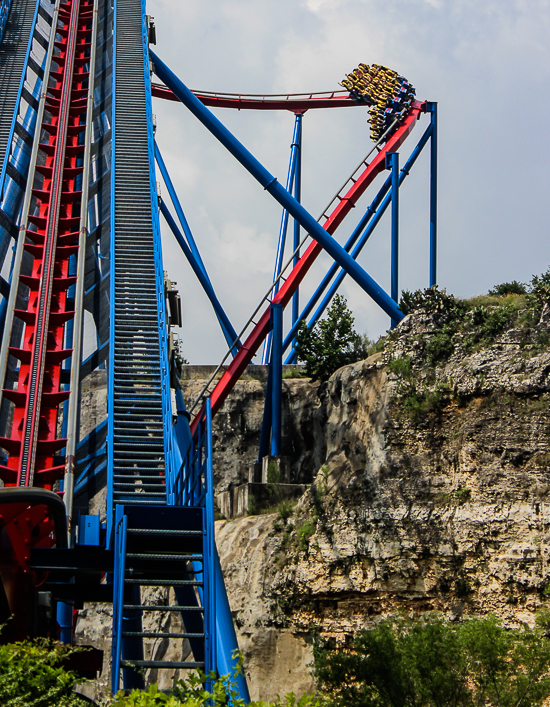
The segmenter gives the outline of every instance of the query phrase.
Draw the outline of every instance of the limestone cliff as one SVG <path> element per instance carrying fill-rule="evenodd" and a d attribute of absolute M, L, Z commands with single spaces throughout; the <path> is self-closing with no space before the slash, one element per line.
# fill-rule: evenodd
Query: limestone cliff
<path fill-rule="evenodd" d="M 383 353 L 337 371 L 326 384 L 314 387 L 325 422 L 311 457 L 324 455 L 313 485 L 287 519 L 287 512 L 217 523 L 217 542 L 253 695 L 266 698 L 291 689 L 300 692 L 313 686 L 306 667 L 311 660 L 311 644 L 314 631 L 345 641 L 352 632 L 397 609 L 444 612 L 448 617 L 495 612 L 511 626 L 530 621 L 550 592 L 549 549 L 550 431 L 550 357 L 546 309 L 538 325 L 515 316 L 488 341 L 476 333 L 475 309 L 463 327 L 449 328 L 449 317 L 438 312 L 412 314 L 387 338 Z M 490 321 L 491 308 L 482 315 Z"/>

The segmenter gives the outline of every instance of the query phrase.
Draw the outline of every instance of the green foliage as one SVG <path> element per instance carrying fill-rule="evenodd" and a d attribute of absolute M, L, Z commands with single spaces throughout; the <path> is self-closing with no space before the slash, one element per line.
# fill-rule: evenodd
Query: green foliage
<path fill-rule="evenodd" d="M 471 500 L 471 490 L 466 487 L 460 487 L 454 491 L 453 495 L 459 505 L 463 505 Z"/>
<path fill-rule="evenodd" d="M 305 373 L 313 379 L 327 380 L 334 371 L 343 366 L 366 357 L 368 346 L 365 338 L 361 337 L 354 329 L 354 319 L 347 305 L 344 297 L 336 295 L 324 318 L 318 322 L 312 329 L 308 328 L 306 323 L 302 322 L 296 337 L 297 343 L 297 360 L 305 362 Z"/>
<path fill-rule="evenodd" d="M 550 303 L 550 267 L 545 273 L 540 276 L 533 276 L 528 296 L 528 300 L 532 306 L 542 308 L 545 304 Z"/>
<path fill-rule="evenodd" d="M 74 693 L 74 687 L 84 681 L 77 674 L 63 668 L 63 662 L 69 654 L 80 649 L 66 646 L 44 639 L 33 640 L 0 646 L 0 704 L 4 707 L 84 707 L 90 704 Z"/>
<path fill-rule="evenodd" d="M 291 369 L 283 371 L 282 378 L 284 379 L 288 379 L 307 378 L 307 374 L 299 368 L 292 367 Z"/>
<path fill-rule="evenodd" d="M 308 550 L 309 546 L 309 542 L 310 538 L 314 535 L 316 529 L 317 523 L 317 519 L 313 518 L 307 520 L 296 529 L 296 533 L 298 540 L 298 550 L 304 552 Z"/>
<path fill-rule="evenodd" d="M 232 707 L 245 707 L 245 702 L 239 695 L 237 687 L 237 675 L 242 671 L 240 659 L 233 672 L 229 675 L 216 679 L 213 674 L 207 679 L 206 675 L 200 671 L 190 674 L 186 677 L 176 681 L 169 693 L 164 693 L 159 690 L 157 685 L 152 685 L 146 690 L 133 690 L 127 695 L 121 690 L 110 703 L 113 707 L 223 707 L 228 704 Z M 296 694 L 290 692 L 282 700 L 278 696 L 274 702 L 255 701 L 248 703 L 250 707 L 321 707 L 321 699 L 315 695 L 304 695 L 297 701 Z M 209 682 L 210 690 L 205 687 Z"/>
<path fill-rule="evenodd" d="M 402 377 L 407 380 L 410 380 L 412 375 L 412 367 L 411 360 L 409 356 L 400 356 L 402 357 L 397 357 L 391 360 L 388 365 L 389 369 L 395 374 Z"/>
<path fill-rule="evenodd" d="M 275 484 L 280 483 L 281 477 L 281 471 L 279 466 L 274 460 L 270 460 L 268 464 L 267 475 L 267 483 L 271 484 Z"/>
<path fill-rule="evenodd" d="M 523 295 L 527 293 L 527 287 L 526 285 L 515 280 L 511 281 L 500 284 L 488 290 L 488 294 L 500 297 L 505 296 L 511 294 L 518 294 Z"/>
<path fill-rule="evenodd" d="M 431 615 L 419 621 L 404 617 L 384 620 L 372 630 L 357 632 L 350 649 L 337 649 L 326 643 L 318 643 L 315 648 L 315 673 L 327 694 L 327 704 L 331 707 L 478 707 L 483 704 L 498 707 L 536 707 L 550 697 L 550 642 L 545 636 L 544 626 L 533 629 L 526 627 L 516 631 L 507 631 L 495 617 L 468 620 L 454 625 L 437 616 Z"/>
<path fill-rule="evenodd" d="M 459 314 L 465 310 L 465 306 L 463 302 L 457 299 L 452 295 L 447 295 L 446 290 L 441 290 L 435 285 L 429 288 L 412 292 L 408 291 L 402 291 L 399 307 L 405 315 L 417 310 L 422 310 L 428 314 L 436 313 L 448 315 Z"/>
<path fill-rule="evenodd" d="M 452 340 L 453 330 L 445 325 L 441 330 L 438 331 L 429 338 L 426 345 L 426 351 L 430 364 L 434 365 L 447 359 L 452 353 L 454 349 L 454 345 Z"/>
<path fill-rule="evenodd" d="M 287 500 L 283 500 L 278 503 L 277 508 L 277 512 L 280 519 L 286 524 L 291 515 L 296 504 L 296 501 Z"/>
<path fill-rule="evenodd" d="M 402 409 L 414 424 L 425 423 L 429 414 L 440 411 L 445 398 L 446 388 L 441 386 L 437 386 L 432 390 L 425 386 L 418 390 L 413 381 L 406 384 L 399 386 L 397 390 L 399 402 Z"/>

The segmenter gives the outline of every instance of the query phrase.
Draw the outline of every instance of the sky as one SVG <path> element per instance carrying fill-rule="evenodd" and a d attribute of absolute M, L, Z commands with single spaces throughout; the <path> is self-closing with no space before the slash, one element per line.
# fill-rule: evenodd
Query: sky
<path fill-rule="evenodd" d="M 383 64 L 403 75 L 416 87 L 417 98 L 439 103 L 438 285 L 459 297 L 469 297 L 486 292 L 492 285 L 511 280 L 527 281 L 550 266 L 550 143 L 547 125 L 550 109 L 550 0 L 148 0 L 147 12 L 155 17 L 158 55 L 190 89 L 238 93 L 287 93 L 337 90 L 340 80 L 361 62 Z M 157 141 L 217 295 L 238 332 L 270 286 L 282 209 L 182 104 L 153 99 L 153 110 L 157 118 Z M 302 204 L 316 218 L 371 148 L 366 107 L 308 111 L 303 118 Z M 181 292 L 184 327 L 179 331 L 184 356 L 193 364 L 218 364 L 228 349 L 211 307 L 165 222 L 161 222 L 164 268 Z M 400 192 L 400 243 L 399 290 L 429 286 L 429 150 L 424 151 Z M 283 185 L 286 179 L 294 119 L 292 112 L 214 110 L 216 115 Z M 388 316 L 348 277 L 340 288 L 354 314 L 356 329 L 374 340 L 390 326 Z M 359 258 L 359 263 L 388 292 L 390 287 L 390 215 L 388 211 Z M 386 176 L 379 176 L 334 236 L 341 244 L 349 235 Z M 304 304 L 332 262 L 324 254 L 309 273 L 300 291 Z M 403 165 L 429 121 L 425 115 L 399 151 Z M 160 195 L 169 200 L 164 184 Z"/>

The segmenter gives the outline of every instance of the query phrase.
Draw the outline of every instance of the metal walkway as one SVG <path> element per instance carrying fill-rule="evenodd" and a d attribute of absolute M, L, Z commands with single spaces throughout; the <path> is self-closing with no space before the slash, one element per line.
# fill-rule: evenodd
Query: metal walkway
<path fill-rule="evenodd" d="M 112 503 L 166 504 L 161 366 L 157 296 L 157 279 L 151 203 L 150 171 L 144 69 L 141 0 L 126 0 L 116 5 L 115 152 L 114 175 L 114 289 L 111 298 L 111 311 L 114 315 L 113 373 L 110 380 L 110 399 L 113 405 L 112 424 Z"/>

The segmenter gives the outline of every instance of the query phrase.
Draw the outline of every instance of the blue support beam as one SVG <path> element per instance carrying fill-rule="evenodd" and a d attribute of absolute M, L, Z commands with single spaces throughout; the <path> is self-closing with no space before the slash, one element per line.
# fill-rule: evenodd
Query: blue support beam
<path fill-rule="evenodd" d="M 434 286 L 437 281 L 437 178 L 437 102 L 428 102 L 427 109 L 431 114 L 431 131 L 430 154 L 430 264 L 429 283 L 430 287 Z"/>
<path fill-rule="evenodd" d="M 154 146 L 155 152 L 155 157 L 164 181 L 166 185 L 172 202 L 191 251 L 198 265 L 204 274 L 207 280 L 210 282 L 207 272 L 197 247 L 187 220 L 185 216 L 174 187 L 157 144 L 156 141 Z"/>
<path fill-rule="evenodd" d="M 277 180 L 194 95 L 160 59 L 154 52 L 150 51 L 157 75 L 173 92 L 179 99 L 252 175 L 290 214 L 361 287 L 391 318 L 400 321 L 404 316 L 393 300 L 375 281 L 322 227 L 309 212 L 300 205 L 297 201 Z"/>
<path fill-rule="evenodd" d="M 391 170 L 391 178 L 392 182 L 391 191 L 391 201 L 392 205 L 391 220 L 391 295 L 393 300 L 398 303 L 399 292 L 398 285 L 399 253 L 399 154 L 395 152 L 393 153 L 388 153 L 386 157 L 386 168 Z M 392 318 L 391 323 L 393 329 L 399 322 Z"/>
<path fill-rule="evenodd" d="M 296 122 L 299 127 L 299 131 L 297 141 L 297 154 L 295 171 L 294 190 L 294 195 L 298 203 L 301 203 L 301 176 L 302 154 L 302 120 L 303 114 L 297 112 L 296 117 Z M 293 262 L 293 267 L 297 264 L 300 256 L 297 250 L 300 244 L 300 224 L 296 219 L 294 222 L 294 235 L 293 250 L 295 254 Z M 292 300 L 292 325 L 295 324 L 299 316 L 299 288 L 297 288 Z"/>
<path fill-rule="evenodd" d="M 272 342 L 271 362 L 272 382 L 272 403 L 271 426 L 272 431 L 271 440 L 271 456 L 280 456 L 281 450 L 281 406 L 282 384 L 282 362 L 283 322 L 283 308 L 282 304 L 271 304 L 272 330 L 273 335 Z"/>
<path fill-rule="evenodd" d="M 210 281 L 204 269 L 200 267 L 200 263 L 196 260 L 190 247 L 185 240 L 176 223 L 165 203 L 161 200 L 160 209 L 171 230 L 210 301 L 213 307 L 229 347 L 234 347 L 236 342 L 240 343 L 237 334 L 225 312 L 214 291 Z"/>
<path fill-rule="evenodd" d="M 264 456 L 269 454 L 271 428 L 272 404 L 272 378 L 272 366 L 270 362 L 268 370 L 268 376 L 266 386 L 264 408 L 260 438 L 258 457 L 257 461 L 260 463 Z"/>
<path fill-rule="evenodd" d="M 277 293 L 279 286 L 278 280 L 281 270 L 286 241 L 286 237 L 288 226 L 289 214 L 287 210 L 283 209 L 281 220 L 275 263 L 273 279 L 274 285 L 273 292 L 273 296 Z M 298 151 L 301 129 L 301 115 L 296 115 L 287 178 L 286 187 L 287 191 L 292 192 L 295 180 Z M 266 365 L 268 361 L 271 345 L 271 333 L 269 333 L 264 343 L 264 347 L 262 357 L 262 364 Z"/>

